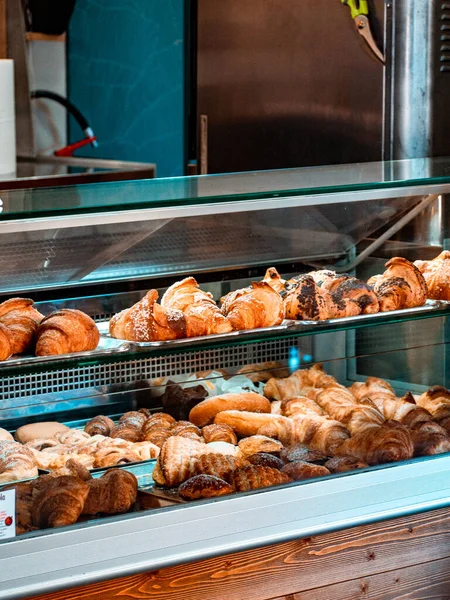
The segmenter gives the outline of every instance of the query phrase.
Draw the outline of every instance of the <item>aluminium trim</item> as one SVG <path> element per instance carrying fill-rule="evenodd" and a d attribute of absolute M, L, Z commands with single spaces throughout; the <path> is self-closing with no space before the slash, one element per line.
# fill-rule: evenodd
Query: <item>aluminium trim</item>
<path fill-rule="evenodd" d="M 208 202 L 191 205 L 156 208 L 151 207 L 128 210 L 107 211 L 98 213 L 76 214 L 68 216 L 39 217 L 22 219 L 15 219 L 0 221 L 0 233 L 12 233 L 58 229 L 88 226 L 114 224 L 177 218 L 279 209 L 289 207 L 312 206 L 397 198 L 412 196 L 423 196 L 431 194 L 445 194 L 450 192 L 450 184 L 426 184 L 417 186 L 401 187 L 395 187 L 367 190 L 294 196 L 282 196 L 277 198 Z"/>
<path fill-rule="evenodd" d="M 206 502 L 194 502 L 180 507 L 149 511 L 141 514 L 107 519 L 46 534 L 19 538 L 0 544 L 0 598 L 20 598 L 74 586 L 156 569 L 256 547 L 282 542 L 443 507 L 450 505 L 450 454 L 409 461 L 395 465 L 369 469 L 363 472 L 329 477 L 248 494 L 243 494 Z"/>

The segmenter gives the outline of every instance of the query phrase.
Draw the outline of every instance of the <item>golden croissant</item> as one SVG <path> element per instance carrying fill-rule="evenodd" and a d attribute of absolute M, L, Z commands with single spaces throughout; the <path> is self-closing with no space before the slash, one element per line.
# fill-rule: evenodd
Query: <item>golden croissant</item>
<path fill-rule="evenodd" d="M 39 323 L 43 320 L 44 316 L 33 307 L 33 301 L 29 299 L 17 298 L 13 298 L 0 304 L 0 323 L 8 329 L 11 348 L 11 354 L 21 354 L 33 349 Z"/>
<path fill-rule="evenodd" d="M 100 337 L 98 329 L 94 321 L 86 314 L 78 310 L 67 309 L 63 309 L 55 312 L 43 319 L 39 326 L 37 331 L 36 356 L 48 356 L 93 350 L 97 347 Z"/>
<path fill-rule="evenodd" d="M 381 312 L 417 307 L 425 304 L 428 292 L 426 283 L 422 274 L 414 264 L 403 258 L 399 257 L 394 257 L 385 264 L 387 268 L 383 274 L 375 276 L 368 280 L 368 284 L 372 286 L 378 298 Z"/>
<path fill-rule="evenodd" d="M 120 469 L 110 469 L 98 479 L 93 479 L 88 482 L 89 488 L 87 497 L 82 510 L 82 514 L 89 515 L 94 515 L 98 513 L 111 514 L 120 514 L 128 511 L 135 502 L 137 497 L 138 483 L 136 477 L 131 472 Z"/>
<path fill-rule="evenodd" d="M 414 449 L 410 434 L 406 427 L 394 421 L 387 421 L 380 427 L 372 427 L 355 434 L 350 437 L 339 447 L 335 451 L 335 455 L 349 455 L 357 458 L 371 465 L 374 465 L 397 461 L 410 459 L 413 455 Z"/>
<path fill-rule="evenodd" d="M 397 398 L 393 389 L 388 383 L 381 379 L 373 377 L 368 377 L 365 383 L 355 382 L 349 389 L 358 401 L 362 403 L 365 399 L 369 399 L 380 411 L 386 420 L 395 420 L 405 425 L 405 426 L 414 428 L 421 423 L 432 420 L 431 414 L 425 409 L 416 405 L 413 397 L 409 394 L 402 398 Z"/>
<path fill-rule="evenodd" d="M 447 389 L 441 386 L 432 386 L 429 390 L 418 397 L 416 401 L 417 405 L 427 410 L 432 415 L 433 419 L 439 422 L 450 417 L 450 390 Z"/>
<path fill-rule="evenodd" d="M 13 343 L 11 337 L 11 333 L 9 329 L 4 325 L 0 322 L 0 361 L 3 361 L 9 358 L 13 353 Z"/>
<path fill-rule="evenodd" d="M 238 290 L 227 295 L 221 299 L 223 313 L 226 315 L 234 330 L 247 330 L 278 325 L 284 320 L 284 309 L 283 302 L 279 294 L 269 285 L 263 282 L 253 282 L 250 287 Z"/>
<path fill-rule="evenodd" d="M 266 283 L 276 291 L 280 293 L 285 290 L 286 284 L 286 280 L 282 279 L 276 268 L 272 267 L 267 269 L 264 277 L 263 282 Z"/>
<path fill-rule="evenodd" d="M 203 291 L 199 287 L 197 281 L 192 277 L 188 277 L 168 288 L 161 300 L 161 304 L 163 308 L 180 310 L 184 315 L 186 319 L 186 333 L 187 337 L 205 336 L 203 335 L 228 333 L 233 329 L 229 321 L 216 304 L 211 294 Z"/>
<path fill-rule="evenodd" d="M 71 475 L 56 477 L 49 475 L 42 477 L 34 484 L 33 491 L 33 499 L 32 518 L 33 522 L 37 527 L 41 528 L 65 526 L 75 523 L 82 513 L 84 505 L 89 493 L 89 485 L 78 477 Z"/>
<path fill-rule="evenodd" d="M 369 428 L 378 427 L 384 423 L 384 417 L 376 407 L 358 404 L 350 391 L 343 387 L 338 388 L 328 388 L 319 393 L 316 398 L 317 402 L 329 416 L 345 425 L 352 435 L 362 432 Z"/>
<path fill-rule="evenodd" d="M 156 290 L 150 290 L 141 300 L 130 308 L 122 311 L 111 318 L 109 325 L 109 331 L 111 336 L 115 338 L 140 342 L 161 341 L 177 339 L 186 337 L 186 320 L 182 312 L 179 310 L 163 307 L 157 303 L 158 293 Z"/>
<path fill-rule="evenodd" d="M 286 378 L 270 378 L 264 388 L 264 395 L 270 399 L 281 400 L 302 396 L 307 396 L 311 390 L 315 390 L 319 391 L 331 387 L 340 387 L 335 378 L 324 372 L 321 365 L 318 364 L 308 369 L 299 369 Z"/>
<path fill-rule="evenodd" d="M 428 290 L 428 297 L 433 299 L 442 300 L 450 300 L 450 251 L 443 251 L 434 259 L 430 261 L 415 261 L 414 264 L 422 274 L 426 282 Z"/>

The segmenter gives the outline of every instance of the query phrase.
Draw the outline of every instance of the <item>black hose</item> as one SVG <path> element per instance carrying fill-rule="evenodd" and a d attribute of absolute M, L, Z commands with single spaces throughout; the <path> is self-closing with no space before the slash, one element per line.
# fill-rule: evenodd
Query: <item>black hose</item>
<path fill-rule="evenodd" d="M 44 90 L 36 90 L 31 92 L 31 98 L 41 99 L 49 99 L 54 101 L 65 107 L 67 111 L 71 114 L 80 126 L 83 131 L 91 128 L 87 120 L 77 107 L 71 102 L 67 99 L 60 95 L 56 93 Z"/>

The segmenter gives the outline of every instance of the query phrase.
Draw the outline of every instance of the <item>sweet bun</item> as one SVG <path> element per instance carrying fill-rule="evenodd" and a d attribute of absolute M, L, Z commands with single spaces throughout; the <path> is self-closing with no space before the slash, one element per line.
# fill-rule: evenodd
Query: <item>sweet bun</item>
<path fill-rule="evenodd" d="M 304 461 L 309 463 L 324 464 L 328 460 L 329 456 L 319 451 L 310 449 L 305 445 L 299 443 L 286 447 L 281 451 L 280 458 L 286 462 Z"/>
<path fill-rule="evenodd" d="M 280 441 L 261 435 L 256 435 L 240 440 L 238 446 L 244 456 L 248 456 L 262 452 L 266 453 L 281 452 L 283 445 Z"/>
<path fill-rule="evenodd" d="M 328 475 L 331 473 L 326 467 L 319 465 L 309 463 L 302 461 L 296 461 L 287 464 L 282 468 L 281 472 L 287 475 L 296 481 Z"/>
<path fill-rule="evenodd" d="M 281 470 L 284 466 L 284 462 L 278 457 L 268 453 L 262 452 L 257 453 L 246 457 L 246 459 L 250 464 L 263 466 L 277 469 Z"/>
<path fill-rule="evenodd" d="M 0 440 L 10 441 L 14 441 L 14 439 L 13 437 L 6 429 L 0 428 Z"/>
<path fill-rule="evenodd" d="M 225 481 L 215 476 L 204 474 L 199 474 L 189 479 L 180 485 L 178 489 L 178 493 L 181 498 L 187 500 L 192 500 L 216 497 L 233 493 L 233 488 Z"/>
<path fill-rule="evenodd" d="M 249 464 L 249 465 L 236 469 L 231 475 L 230 482 L 236 492 L 242 492 L 288 483 L 292 480 L 289 475 L 278 470 L 270 467 Z"/>
<path fill-rule="evenodd" d="M 69 430 L 70 428 L 63 424 L 56 422 L 42 422 L 40 423 L 34 423 L 25 425 L 17 429 L 14 436 L 17 441 L 24 444 L 39 438 L 49 438 L 55 436 L 55 435 Z"/>
<path fill-rule="evenodd" d="M 189 416 L 190 421 L 199 427 L 203 427 L 213 422 L 217 414 L 224 411 L 235 410 L 245 411 L 259 413 L 270 413 L 271 409 L 270 401 L 266 398 L 254 392 L 245 392 L 240 394 L 234 393 L 229 393 L 218 396 L 209 397 L 198 404 L 190 411 Z"/>

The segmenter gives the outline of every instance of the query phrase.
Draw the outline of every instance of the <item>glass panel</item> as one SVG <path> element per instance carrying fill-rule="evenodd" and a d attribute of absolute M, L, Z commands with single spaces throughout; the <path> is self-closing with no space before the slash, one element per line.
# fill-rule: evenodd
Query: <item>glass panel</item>
<path fill-rule="evenodd" d="M 186 177 L 115 183 L 106 183 L 56 188 L 5 191 L 1 193 L 2 202 L 0 219 L 27 218 L 31 216 L 47 216 L 67 213 L 71 214 L 92 212 L 206 203 L 211 201 L 224 202 L 229 200 L 275 198 L 281 196 L 293 196 L 403 187 L 422 184 L 450 184 L 450 158 L 436 158 L 333 166 L 196 177 Z"/>
<path fill-rule="evenodd" d="M 306 367 L 321 361 L 326 373 L 334 376 L 340 384 L 349 386 L 355 381 L 364 381 L 366 376 L 385 377 L 393 386 L 398 396 L 403 396 L 407 390 L 413 394 L 420 394 L 433 385 L 445 385 L 446 359 L 450 342 L 446 319 L 436 319 L 431 322 L 415 322 L 414 328 L 398 325 L 354 332 L 338 332 L 301 339 L 286 356 L 283 346 L 278 348 L 280 359 L 277 363 L 263 361 L 267 353 L 263 346 L 256 346 L 254 356 L 259 352 L 263 359 L 257 364 L 252 364 L 245 374 L 239 372 L 243 366 L 248 366 L 248 361 L 235 359 L 233 364 L 222 371 L 217 369 L 207 372 L 189 370 L 188 361 L 184 363 L 178 358 L 179 374 L 173 372 L 165 377 L 152 377 L 129 385 L 127 391 L 114 389 L 99 391 L 96 399 L 91 398 L 91 406 L 87 394 L 70 402 L 55 394 L 53 405 L 42 403 L 40 416 L 32 410 L 39 407 L 38 399 L 23 402 L 22 408 L 29 410 L 33 420 L 53 419 L 64 421 L 72 428 L 83 429 L 87 419 L 96 414 L 108 414 L 115 419 L 126 410 L 146 407 L 152 411 L 164 409 L 178 419 L 185 419 L 189 414 L 190 408 L 204 396 L 239 391 L 255 391 L 261 393 L 269 377 L 285 377 L 300 366 Z M 15 422 L 11 417 L 12 403 L 3 402 L 0 411 L 0 425 L 14 430 L 25 416 L 16 415 Z M 138 511 L 165 508 L 168 504 L 162 504 L 152 495 L 149 499 L 144 493 L 149 491 L 145 485 L 138 501 L 133 510 Z M 205 390 L 203 394 L 183 397 L 183 392 L 197 385 Z M 98 522 L 99 518 L 83 518 L 74 528 Z M 51 535 L 54 531 L 48 530 L 27 534 L 34 536 Z M 383 468 L 395 468 L 395 464 L 368 467 L 372 470 Z M 221 350 L 219 355 L 225 365 L 228 350 Z M 148 484 L 149 472 L 136 473 Z M 169 380 L 176 383 L 169 393 L 166 386 Z M 182 510 L 184 505 L 170 503 L 173 509 Z M 433 460 L 433 457 L 416 457 L 416 461 Z M 288 485 L 309 485 L 308 480 Z M 133 514 L 118 516 L 114 518 L 133 518 Z M 64 408 L 58 412 L 58 400 Z M 344 476 L 356 476 L 358 470 Z M 264 493 L 264 489 L 249 493 Z M 227 501 L 224 497 L 213 501 Z M 337 478 L 343 475 L 330 475 Z M 129 368 L 134 368 L 130 361 Z"/>
<path fill-rule="evenodd" d="M 398 218 L 419 201 L 415 198 L 400 198 L 343 204 L 289 208 L 221 215 L 220 220 L 215 216 L 201 216 L 117 224 L 94 225 L 23 232 L 3 232 L 0 236 L 0 253 L 3 258 L 0 265 L 1 292 L 11 292 L 15 290 L 41 290 L 46 287 L 91 283 L 186 274 L 254 266 L 269 267 L 281 263 L 326 261 L 331 264 L 351 251 L 355 245 L 385 224 Z"/>

